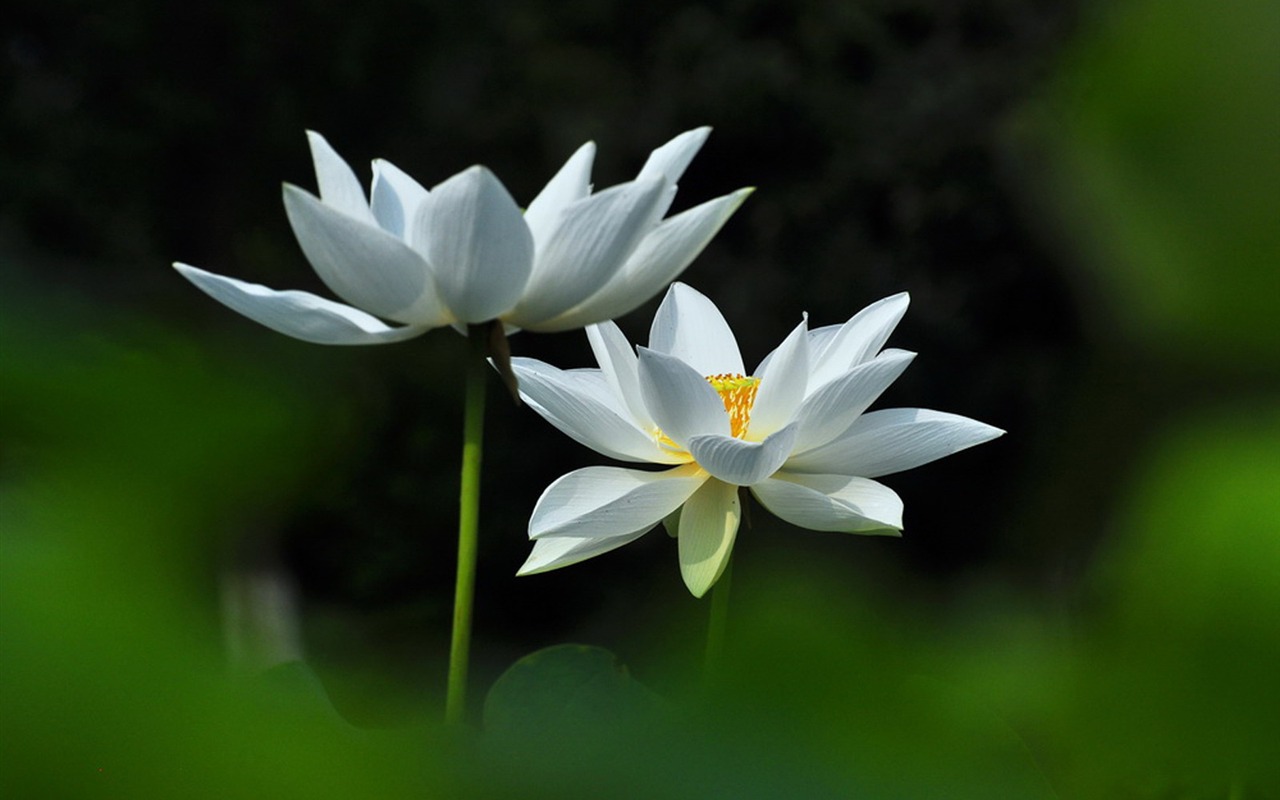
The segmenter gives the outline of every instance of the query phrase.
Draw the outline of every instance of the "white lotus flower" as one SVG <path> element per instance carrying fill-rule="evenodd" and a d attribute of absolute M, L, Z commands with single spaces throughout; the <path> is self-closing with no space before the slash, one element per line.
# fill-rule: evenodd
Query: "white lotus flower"
<path fill-rule="evenodd" d="M 913 407 L 863 413 L 912 361 L 913 352 L 880 349 L 908 307 L 905 292 L 874 303 L 843 324 L 809 331 L 805 320 L 748 377 L 732 331 L 714 304 L 691 287 L 673 283 L 652 322 L 649 345 L 633 351 L 612 321 L 586 328 L 600 368 L 564 371 L 530 358 L 512 359 L 524 400 L 558 429 L 595 451 L 618 460 L 670 465 L 662 472 L 608 466 L 588 467 L 563 476 L 548 487 L 537 502 L 528 527 L 534 550 L 518 574 L 532 574 L 572 564 L 632 542 L 664 520 L 677 539 L 682 576 L 691 593 L 700 597 L 716 582 L 726 565 L 739 524 L 739 487 L 747 487 L 763 506 L 790 523 L 814 530 L 896 535 L 902 530 L 902 501 L 891 489 L 871 479 L 915 467 L 999 436 L 1004 431 L 962 416 Z"/>
<path fill-rule="evenodd" d="M 742 189 L 663 220 L 675 196 L 679 179 L 710 133 L 706 127 L 685 132 L 651 153 L 636 179 L 593 194 L 589 178 L 596 147 L 590 142 L 580 147 L 523 212 L 491 171 L 476 165 L 428 190 L 387 161 L 375 160 L 369 200 L 352 170 L 318 133 L 308 132 L 321 197 L 286 183 L 283 192 L 286 212 L 302 250 L 324 283 L 350 306 L 301 291 L 277 291 L 175 262 L 175 268 L 203 291 L 239 313 L 288 336 L 323 344 L 373 344 L 404 340 L 444 325 L 462 326 L 498 320 L 515 327 L 541 331 L 566 330 L 622 315 L 641 304 L 682 272 L 752 190 Z"/>

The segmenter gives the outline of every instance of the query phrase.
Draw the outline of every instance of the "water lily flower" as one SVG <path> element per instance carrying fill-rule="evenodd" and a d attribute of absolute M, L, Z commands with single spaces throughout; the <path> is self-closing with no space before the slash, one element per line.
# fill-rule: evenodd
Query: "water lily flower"
<path fill-rule="evenodd" d="M 688 589 L 699 598 L 717 581 L 727 564 L 740 521 L 739 487 L 748 487 L 760 504 L 787 522 L 813 530 L 899 535 L 904 504 L 896 493 L 873 478 L 909 469 L 995 438 L 1004 431 L 962 416 L 913 407 L 864 412 L 910 363 L 915 353 L 881 348 L 907 309 L 908 294 L 899 294 L 870 305 L 843 324 L 809 330 L 805 319 L 751 374 L 747 374 L 734 335 L 713 302 L 684 283 L 671 285 L 652 322 L 648 346 L 633 351 L 616 325 L 609 321 L 585 329 L 600 369 L 561 370 L 537 360 L 518 358 L 512 361 L 525 402 L 559 430 L 605 456 L 624 461 L 667 465 L 661 472 L 600 465 L 574 471 L 553 482 L 539 498 L 528 526 L 534 549 L 518 574 L 533 574 L 572 564 L 628 544 L 664 521 L 678 542 L 681 572 Z"/>
<path fill-rule="evenodd" d="M 677 182 L 711 131 L 705 127 L 685 132 L 651 153 L 635 180 L 594 193 L 589 179 L 596 146 L 591 141 L 579 148 L 523 212 L 496 176 L 483 166 L 472 166 L 429 190 L 385 160 L 375 160 L 369 199 L 351 168 L 318 133 L 308 132 L 320 196 L 286 183 L 282 191 L 287 215 L 301 249 L 321 279 L 345 304 L 302 291 L 279 291 L 175 263 L 175 268 L 200 289 L 237 312 L 286 335 L 320 344 L 379 344 L 407 339 L 444 325 L 463 327 L 498 320 L 510 327 L 542 331 L 566 330 L 622 315 L 651 297 L 687 267 L 752 190 L 739 190 L 664 219 L 676 193 Z"/>

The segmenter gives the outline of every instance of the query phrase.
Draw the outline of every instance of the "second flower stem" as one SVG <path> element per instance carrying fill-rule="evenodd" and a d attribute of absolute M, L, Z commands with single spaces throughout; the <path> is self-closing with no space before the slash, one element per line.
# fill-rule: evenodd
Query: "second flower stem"
<path fill-rule="evenodd" d="M 457 570 L 451 643 L 446 694 L 445 722 L 450 725 L 460 724 L 465 717 L 473 604 L 477 563 L 480 484 L 485 396 L 487 373 L 487 336 L 483 326 L 470 326 L 468 339 L 469 349 L 464 406 L 463 442 L 459 515 Z"/>
<path fill-rule="evenodd" d="M 708 690 L 718 682 L 722 666 L 724 649 L 728 623 L 733 560 L 731 554 L 722 574 L 711 590 L 711 603 L 704 666 L 704 685 Z"/>

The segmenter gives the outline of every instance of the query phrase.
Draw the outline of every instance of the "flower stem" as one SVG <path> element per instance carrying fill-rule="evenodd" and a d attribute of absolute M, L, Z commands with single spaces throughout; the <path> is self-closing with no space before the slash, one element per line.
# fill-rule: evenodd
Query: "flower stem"
<path fill-rule="evenodd" d="M 703 676 L 704 688 L 709 689 L 718 682 L 722 667 L 728 621 L 733 562 L 731 554 L 722 574 L 711 590 L 711 602 Z"/>
<path fill-rule="evenodd" d="M 457 570 L 451 644 L 447 682 L 445 720 L 450 725 L 460 724 L 465 716 L 472 615 L 477 561 L 480 478 L 487 365 L 487 332 L 483 326 L 471 326 L 469 330 L 470 351 L 467 365 L 463 431 L 464 437 L 461 476 Z"/>

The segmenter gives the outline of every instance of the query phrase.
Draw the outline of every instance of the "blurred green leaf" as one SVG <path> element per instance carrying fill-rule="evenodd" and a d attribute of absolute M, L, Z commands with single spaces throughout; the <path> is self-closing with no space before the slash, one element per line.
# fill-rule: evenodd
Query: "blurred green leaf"
<path fill-rule="evenodd" d="M 541 735 L 553 730 L 563 735 L 585 730 L 607 729 L 610 723 L 628 722 L 652 713 L 662 705 L 659 698 L 633 679 L 614 654 L 603 648 L 572 644 L 564 644 L 543 649 L 522 658 L 500 676 L 489 691 L 484 707 L 483 724 L 488 733 L 500 735 Z"/>
<path fill-rule="evenodd" d="M 1280 328 L 1274 321 L 1275 298 L 1280 296 L 1280 190 L 1280 151 L 1276 133 L 1280 128 L 1280 17 L 1272 0 L 1242 0 L 1224 5 L 1187 0 L 1141 0 L 1105 9 L 1100 30 L 1086 32 L 1062 77 L 1055 137 L 1061 158 L 1054 187 L 1077 225 L 1073 233 L 1082 240 L 1087 264 L 1113 295 L 1114 314 L 1133 336 L 1173 356 L 1240 367 L 1260 358 L 1272 369 L 1280 355 Z"/>
<path fill-rule="evenodd" d="M 1280 788 L 1280 762 L 1276 758 L 1276 721 L 1280 719 L 1280 684 L 1274 675 L 1280 660 L 1280 495 L 1280 414 L 1273 405 L 1238 402 L 1215 413 L 1182 420 L 1153 451 L 1141 470 L 1121 523 L 1124 534 L 1103 564 L 1101 585 L 1111 605 L 1082 662 L 1078 694 L 1063 714 L 1091 732 L 1079 742 L 1081 752 L 1089 752 L 1095 773 L 1126 774 L 1138 763 L 1205 791 L 1242 780 L 1250 785 Z"/>
<path fill-rule="evenodd" d="M 215 589 L 227 544 L 253 530 L 259 518 L 306 475 L 321 412 L 284 379 L 200 349 L 158 326 L 101 319 L 94 333 L 67 336 L 66 307 L 47 298 L 6 298 L 0 316 L 0 431 L 3 483 L 0 487 L 0 710 L 0 793 L 16 797 L 307 797 L 404 796 L 426 782 L 418 766 L 431 758 L 423 731 L 375 740 L 341 723 L 313 692 L 271 690 L 270 703 L 233 677 L 220 646 Z M 436 785 L 446 782 L 446 769 L 430 770 Z"/>

